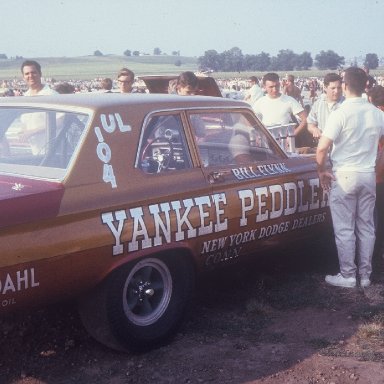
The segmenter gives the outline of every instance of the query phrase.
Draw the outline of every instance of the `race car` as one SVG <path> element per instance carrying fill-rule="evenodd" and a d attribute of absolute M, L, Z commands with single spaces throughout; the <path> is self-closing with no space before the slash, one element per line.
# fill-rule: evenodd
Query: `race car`
<path fill-rule="evenodd" d="M 190 303 L 197 276 L 203 272 L 214 273 L 217 269 L 255 259 L 274 247 L 317 237 L 331 228 L 327 192 L 320 187 L 314 159 L 307 157 L 288 157 L 267 129 L 260 123 L 247 103 L 218 97 L 145 94 L 75 94 L 31 97 L 3 98 L 0 103 L 0 315 L 69 298 L 78 300 L 81 317 L 86 328 L 100 342 L 119 350 L 144 350 L 165 342 L 176 332 Z"/>

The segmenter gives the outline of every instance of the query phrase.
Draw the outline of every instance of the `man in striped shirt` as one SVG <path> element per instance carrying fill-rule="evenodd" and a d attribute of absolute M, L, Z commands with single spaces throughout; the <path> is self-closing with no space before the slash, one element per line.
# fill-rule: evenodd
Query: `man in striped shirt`
<path fill-rule="evenodd" d="M 319 99 L 315 101 L 307 118 L 308 130 L 316 140 L 320 138 L 326 122 L 330 113 L 338 108 L 344 100 L 342 93 L 342 79 L 337 73 L 327 73 L 324 79 L 324 89 L 325 93 L 321 95 Z"/>

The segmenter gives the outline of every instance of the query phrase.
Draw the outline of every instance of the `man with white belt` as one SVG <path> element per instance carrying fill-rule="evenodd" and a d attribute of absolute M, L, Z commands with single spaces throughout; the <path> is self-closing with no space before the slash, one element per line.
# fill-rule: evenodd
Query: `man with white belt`
<path fill-rule="evenodd" d="M 384 135 L 384 113 L 361 97 L 367 82 L 366 72 L 359 68 L 352 67 L 345 70 L 342 86 L 346 99 L 337 110 L 330 114 L 319 142 L 316 155 L 319 177 L 322 188 L 330 191 L 330 206 L 340 268 L 340 273 L 334 276 L 328 274 L 324 280 L 330 285 L 350 288 L 356 286 L 356 276 L 359 277 L 361 287 L 365 288 L 371 284 L 370 277 L 372 270 L 372 257 L 375 240 L 375 232 L 373 216 L 376 193 L 375 164 L 379 139 Z M 327 154 L 331 146 L 332 171 L 327 170 Z"/>

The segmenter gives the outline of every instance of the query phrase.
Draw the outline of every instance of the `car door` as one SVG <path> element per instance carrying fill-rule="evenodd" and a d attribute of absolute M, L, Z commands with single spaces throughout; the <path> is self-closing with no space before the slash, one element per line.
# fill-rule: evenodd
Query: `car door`
<path fill-rule="evenodd" d="M 138 250 L 155 246 L 188 247 L 194 255 L 199 254 L 203 242 L 217 231 L 217 220 L 215 214 L 216 210 L 212 202 L 211 189 L 201 169 L 193 159 L 185 132 L 185 118 L 182 111 L 160 111 L 150 115 L 144 124 L 139 143 L 136 167 L 141 174 L 140 179 L 140 185 L 132 185 L 130 189 L 139 191 L 137 201 L 141 201 L 132 213 L 144 218 L 138 225 L 145 227 L 145 231 L 131 231 L 134 234 L 130 240 L 131 250 Z"/>
<path fill-rule="evenodd" d="M 274 139 L 248 109 L 227 110 L 192 112 L 188 114 L 190 123 L 195 134 L 195 140 L 203 172 L 212 189 L 212 196 L 219 196 L 222 202 L 220 214 L 216 214 L 225 224 L 215 238 L 204 243 L 201 252 L 206 266 L 211 267 L 235 261 L 243 256 L 251 254 L 284 241 L 307 236 L 309 231 L 298 231 L 300 219 L 305 216 L 309 228 L 308 220 L 319 224 L 325 221 L 324 212 L 327 203 L 324 198 L 320 189 L 313 159 L 291 158 L 286 155 Z"/>

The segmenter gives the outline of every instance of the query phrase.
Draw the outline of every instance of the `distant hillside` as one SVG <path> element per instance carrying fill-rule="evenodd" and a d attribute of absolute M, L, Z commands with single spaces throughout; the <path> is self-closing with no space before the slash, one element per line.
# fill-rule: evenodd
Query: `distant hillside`
<path fill-rule="evenodd" d="M 54 78 L 56 80 L 62 81 L 74 79 L 91 80 L 97 78 L 109 77 L 115 79 L 118 72 L 122 67 L 127 67 L 134 71 L 136 75 L 161 74 L 176 74 L 185 71 L 191 71 L 196 72 L 198 69 L 197 57 L 189 57 L 164 55 L 126 56 L 111 55 L 97 56 L 91 56 L 50 58 L 33 58 L 41 64 L 44 77 Z M 0 59 L 0 81 L 8 79 L 17 78 L 21 79 L 20 67 L 24 59 L 13 60 L 11 59 Z M 210 74 L 216 78 L 230 79 L 237 78 L 247 78 L 252 75 L 262 77 L 265 72 L 259 72 L 217 72 Z M 318 70 L 314 67 L 312 70 L 304 71 L 291 71 L 290 73 L 298 77 L 324 76 L 330 70 Z M 384 71 L 384 67 L 380 67 L 375 70 L 371 70 L 371 75 L 383 75 Z M 284 76 L 287 71 L 278 72 L 280 76 Z M 181 66 L 174 65 L 179 59 L 181 63 Z"/>
<path fill-rule="evenodd" d="M 51 58 L 32 58 L 39 62 L 42 67 L 43 77 L 48 77 L 60 80 L 80 79 L 89 80 L 96 78 L 105 77 L 115 78 L 118 71 L 123 67 L 127 67 L 134 71 L 136 75 L 178 73 L 189 70 L 194 71 L 198 70 L 197 58 L 193 57 L 175 56 L 162 55 L 156 56 L 149 55 L 143 56 L 129 56 L 106 55 L 104 56 L 94 56 Z M 16 77 L 20 77 L 20 67 L 24 59 L 13 60 L 9 59 L 7 60 L 0 60 L 0 80 L 8 79 Z M 180 66 L 174 65 L 178 61 L 182 62 Z"/>

